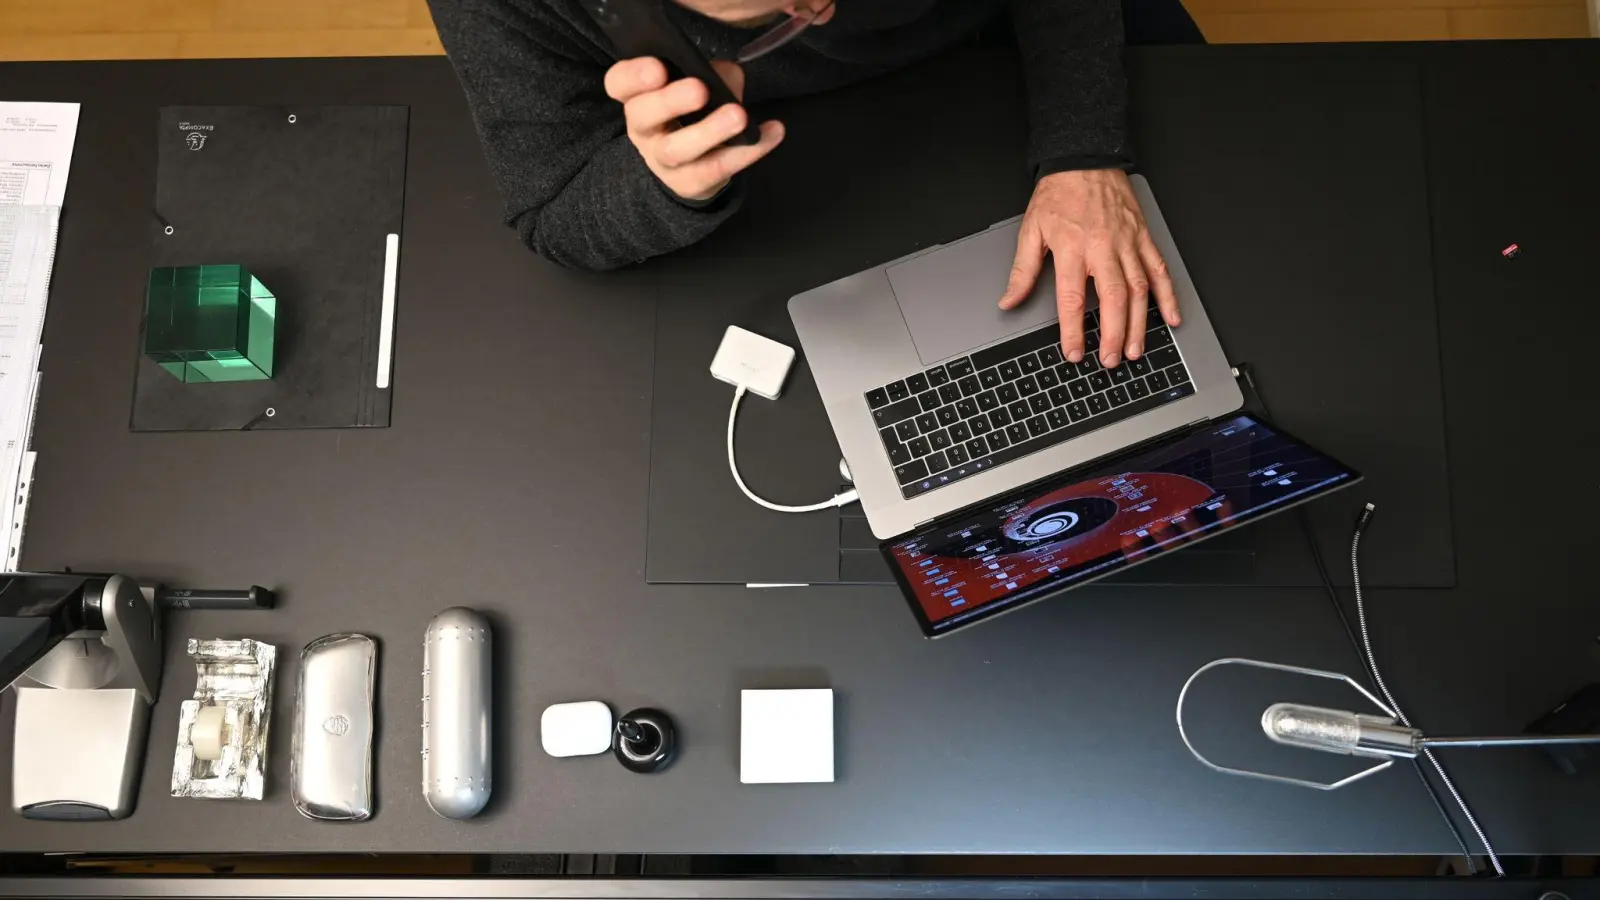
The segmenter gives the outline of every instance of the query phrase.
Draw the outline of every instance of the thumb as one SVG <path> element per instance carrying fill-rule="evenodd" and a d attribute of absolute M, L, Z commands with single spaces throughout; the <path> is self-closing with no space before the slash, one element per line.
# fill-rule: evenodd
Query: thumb
<path fill-rule="evenodd" d="M 1009 310 L 1020 304 L 1030 293 L 1042 269 L 1045 247 L 1039 231 L 1025 226 L 1019 232 L 1016 254 L 1006 287 L 999 301 L 1000 308 Z"/>
<path fill-rule="evenodd" d="M 745 83 L 745 79 L 742 67 L 733 61 L 715 60 L 711 64 L 733 94 L 742 101 Z"/>

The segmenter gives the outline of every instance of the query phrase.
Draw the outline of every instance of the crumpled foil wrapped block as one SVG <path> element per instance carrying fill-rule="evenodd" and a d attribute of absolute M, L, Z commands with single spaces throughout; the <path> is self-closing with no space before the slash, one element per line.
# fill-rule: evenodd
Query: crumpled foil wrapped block
<path fill-rule="evenodd" d="M 263 795 L 276 652 L 273 645 L 252 640 L 188 640 L 187 651 L 195 660 L 198 679 L 193 699 L 182 703 L 171 787 L 172 796 L 215 799 L 262 799 Z M 224 734 L 220 758 L 213 760 L 197 759 L 190 735 L 197 715 L 204 706 L 223 707 Z"/>

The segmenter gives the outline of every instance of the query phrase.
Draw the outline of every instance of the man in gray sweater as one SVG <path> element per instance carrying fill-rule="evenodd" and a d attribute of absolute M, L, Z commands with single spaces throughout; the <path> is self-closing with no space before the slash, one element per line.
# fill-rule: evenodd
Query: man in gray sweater
<path fill-rule="evenodd" d="M 1154 291 L 1163 319 L 1175 327 L 1181 318 L 1166 266 L 1152 241 L 1127 178 L 1126 89 L 1120 58 L 1125 36 L 1121 0 L 836 0 L 666 0 L 669 15 L 714 63 L 735 94 L 751 102 L 841 87 L 917 61 L 967 39 L 1004 10 L 1010 13 L 1025 64 L 1032 132 L 1028 156 L 1037 180 L 1023 223 L 1011 276 L 997 302 L 1006 309 L 1027 298 L 1049 252 L 1054 258 L 1064 354 L 1081 361 L 1087 278 L 1093 277 L 1101 306 L 1100 360 L 1108 368 L 1141 354 L 1148 294 Z M 436 27 L 464 87 L 512 224 L 529 247 L 558 263 L 590 270 L 614 269 L 700 241 L 735 212 L 743 197 L 737 173 L 755 164 L 784 140 L 782 122 L 762 122 L 758 144 L 721 146 L 749 124 L 745 107 L 731 103 L 688 127 L 677 121 L 708 103 L 707 87 L 693 78 L 671 82 L 659 59 L 618 59 L 609 41 L 576 0 L 430 0 Z M 1167 0 L 1190 32 L 1197 34 L 1176 0 Z"/>

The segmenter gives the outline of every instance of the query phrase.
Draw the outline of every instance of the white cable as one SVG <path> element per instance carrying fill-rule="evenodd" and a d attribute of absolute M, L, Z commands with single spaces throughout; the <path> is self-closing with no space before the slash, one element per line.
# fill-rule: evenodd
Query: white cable
<path fill-rule="evenodd" d="M 729 467 L 734 481 L 741 491 L 753 502 L 767 509 L 782 513 L 803 513 L 819 511 L 846 505 L 859 499 L 858 491 L 848 490 L 827 501 L 804 506 L 787 506 L 773 503 L 758 496 L 744 483 L 738 470 L 735 458 L 734 444 L 735 422 L 740 403 L 747 390 L 742 385 L 736 387 L 729 414 L 727 430 L 727 450 Z"/>
<path fill-rule="evenodd" d="M 1404 726 L 1412 727 L 1411 722 L 1387 687 L 1377 664 L 1367 625 L 1359 573 L 1359 544 L 1364 527 L 1375 509 L 1375 504 L 1368 503 L 1359 521 L 1352 538 L 1351 551 L 1352 576 L 1358 616 L 1358 626 L 1367 662 L 1375 683 L 1385 700 Z M 1425 747 L 1422 752 L 1457 805 L 1484 848 L 1490 863 L 1498 876 L 1503 877 L 1505 872 L 1486 834 L 1431 749 Z"/>

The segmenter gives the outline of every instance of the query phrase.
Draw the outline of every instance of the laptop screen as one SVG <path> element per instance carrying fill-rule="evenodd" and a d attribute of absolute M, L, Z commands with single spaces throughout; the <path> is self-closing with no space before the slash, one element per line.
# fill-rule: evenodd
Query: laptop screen
<path fill-rule="evenodd" d="M 1237 415 L 1120 457 L 1067 473 L 938 521 L 909 537 L 886 543 L 883 549 L 927 636 L 934 636 L 1199 541 L 1230 528 L 1359 481 L 1359 473 L 1249 415 Z"/>

